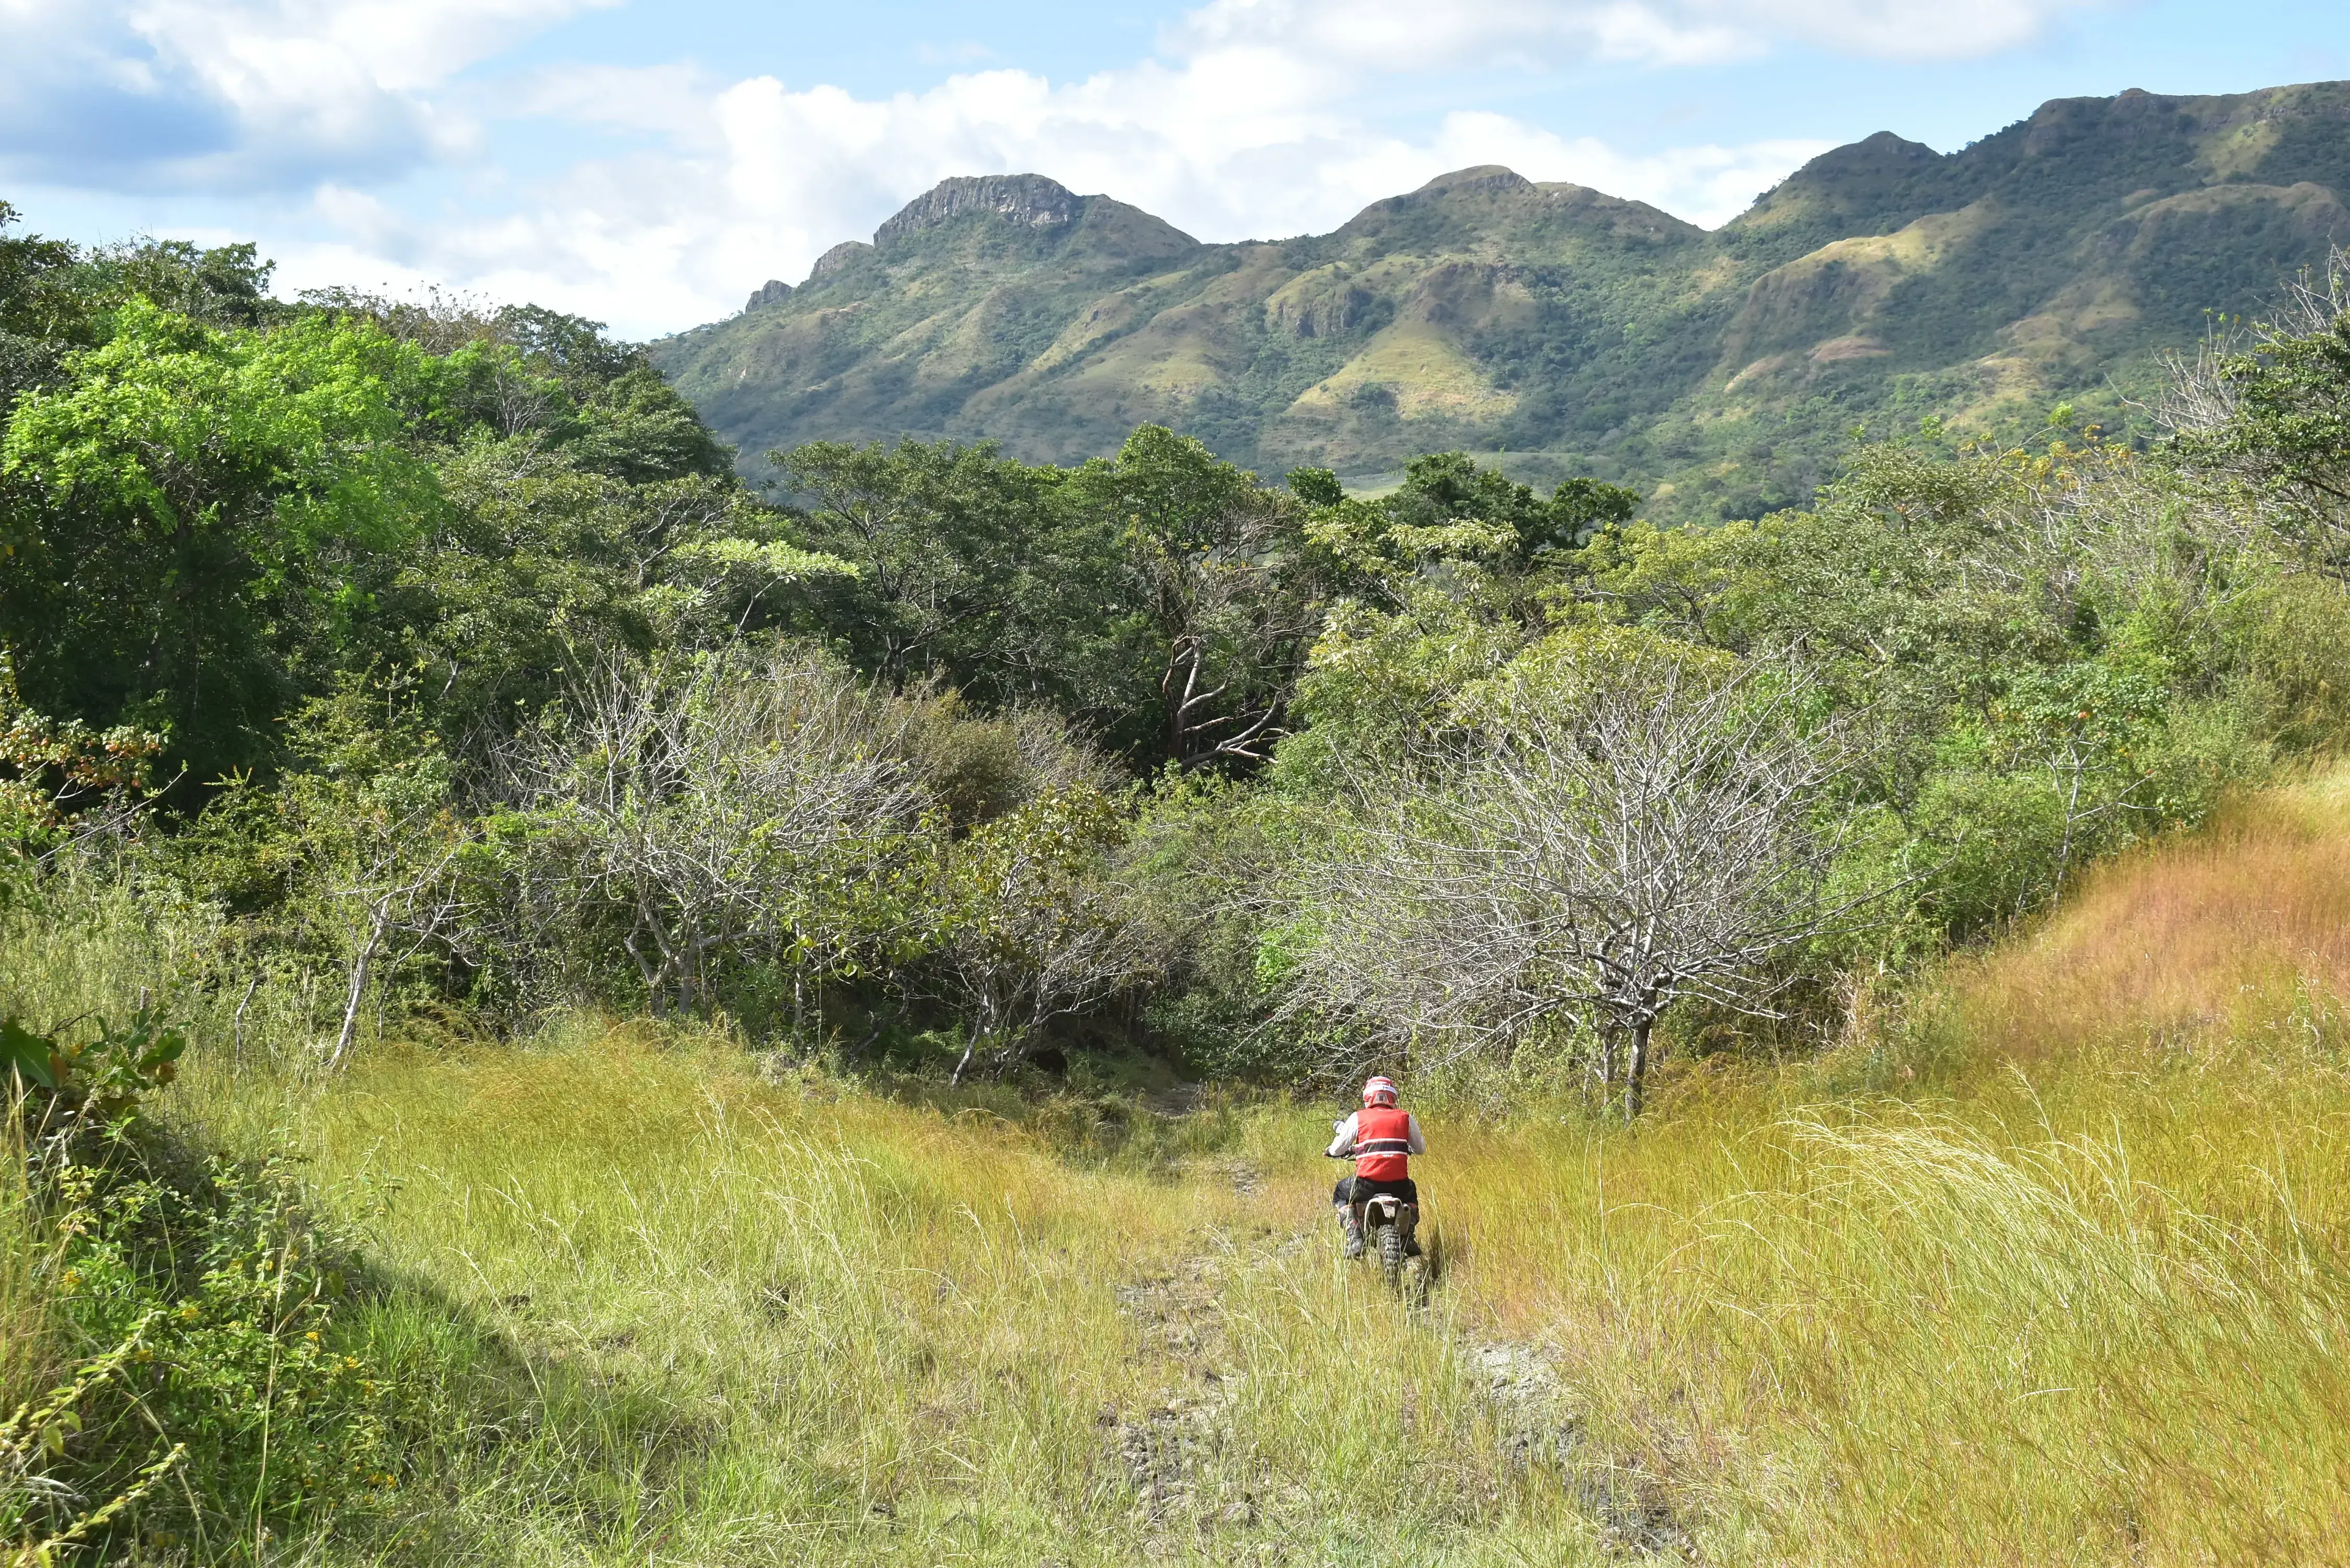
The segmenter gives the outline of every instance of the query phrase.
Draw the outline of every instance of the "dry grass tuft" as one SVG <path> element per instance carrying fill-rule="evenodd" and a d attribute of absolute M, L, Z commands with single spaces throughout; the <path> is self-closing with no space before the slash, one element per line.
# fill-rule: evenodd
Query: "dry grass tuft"
<path fill-rule="evenodd" d="M 2043 1062 L 2087 1048 L 2123 1044 L 2188 1053 L 2265 1037 L 2263 1044 L 2333 1061 L 2341 1044 L 2338 999 L 2350 996 L 2350 771 L 2238 800 L 2199 835 L 2161 842 L 2095 870 L 2062 910 L 2021 943 L 1995 952 L 1959 976 L 1958 994 L 1971 1043 L 2015 1062 Z"/>

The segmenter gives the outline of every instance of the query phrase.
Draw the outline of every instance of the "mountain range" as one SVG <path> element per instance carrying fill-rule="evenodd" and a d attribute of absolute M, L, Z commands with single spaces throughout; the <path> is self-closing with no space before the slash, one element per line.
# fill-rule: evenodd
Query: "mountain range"
<path fill-rule="evenodd" d="M 2040 426 L 2057 403 L 2114 429 L 2128 429 L 2166 352 L 2192 348 L 2217 314 L 2255 316 L 2350 232 L 2350 84 L 2334 81 L 2228 96 L 2067 98 L 1949 155 L 1886 131 L 1821 155 L 1710 233 L 1644 203 L 1491 167 L 1462 170 L 1370 206 L 1332 234 L 1274 241 L 1205 244 L 1137 207 L 1029 174 L 947 180 L 860 241 L 834 246 L 798 286 L 768 281 L 737 316 L 654 343 L 653 360 L 754 469 L 766 451 L 815 439 L 983 438 L 1027 459 L 1068 462 L 1111 452 L 1137 423 L 1163 422 L 1269 474 L 1301 465 L 1330 467 L 1366 488 L 1420 451 L 1469 449 L 1535 483 L 1583 472 L 1643 488 L 1659 517 L 1745 517 L 1805 499 L 1861 428 L 1883 435 L 1938 417 L 1955 431 L 2001 436 Z"/>

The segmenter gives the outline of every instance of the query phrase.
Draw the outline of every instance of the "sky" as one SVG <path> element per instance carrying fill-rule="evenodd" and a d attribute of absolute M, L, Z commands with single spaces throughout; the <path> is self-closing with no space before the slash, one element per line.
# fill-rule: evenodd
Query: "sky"
<path fill-rule="evenodd" d="M 1274 238 L 1332 229 L 1367 203 L 1466 165 L 1502 162 L 1534 179 L 1575 181 L 1713 227 L 1817 152 L 1884 129 L 1952 151 L 2058 98 L 2121 92 L 2215 93 L 2350 76 L 2350 5 L 2341 0 L 1042 0 L 985 6 L 897 0 L 0 0 L 0 192 L 27 230 L 94 244 L 149 236 L 260 243 L 284 295 L 335 285 L 397 294 L 435 288 L 578 312 L 642 339 L 730 315 L 767 278 L 800 282 L 815 257 L 950 175 L 1033 171 L 1142 206 L 1205 241 Z"/>

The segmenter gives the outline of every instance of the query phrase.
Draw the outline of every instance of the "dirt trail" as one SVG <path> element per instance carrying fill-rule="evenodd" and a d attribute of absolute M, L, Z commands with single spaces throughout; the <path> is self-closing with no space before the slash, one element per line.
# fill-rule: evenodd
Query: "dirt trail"
<path fill-rule="evenodd" d="M 1243 1231 L 1222 1226 L 1206 1232 L 1176 1270 L 1150 1274 L 1117 1288 L 1122 1308 L 1137 1325 L 1143 1354 L 1170 1368 L 1170 1385 L 1148 1407 L 1100 1412 L 1106 1441 L 1133 1488 L 1132 1521 L 1149 1530 L 1147 1550 L 1165 1557 L 1184 1550 L 1178 1532 L 1189 1527 L 1201 1534 L 1256 1522 L 1262 1512 L 1310 1512 L 1311 1498 L 1267 1498 L 1232 1477 L 1233 1413 L 1246 1377 L 1227 1333 L 1226 1284 L 1235 1271 L 1263 1267 L 1336 1242 L 1336 1233 L 1260 1222 Z M 1660 1479 L 1591 1442 L 1551 1355 L 1538 1345 L 1456 1335 L 1454 1349 L 1476 1373 L 1492 1410 L 1505 1461 L 1517 1469 L 1549 1469 L 1561 1478 L 1593 1519 L 1603 1546 L 1622 1556 L 1694 1558 L 1695 1542 Z M 1252 1198 L 1265 1190 L 1263 1175 L 1243 1164 L 1228 1169 L 1235 1190 Z M 1428 1332 L 1450 1333 L 1423 1313 Z"/>
<path fill-rule="evenodd" d="M 1502 1435 L 1503 1451 L 1515 1468 L 1552 1467 L 1563 1477 L 1580 1504 L 1597 1521 L 1602 1545 L 1626 1553 L 1694 1558 L 1694 1537 L 1671 1501 L 1661 1478 L 1608 1453 L 1588 1438 L 1582 1417 L 1557 1376 L 1552 1356 L 1538 1346 L 1504 1340 L 1463 1340 L 1464 1357 L 1482 1375 Z"/>
<path fill-rule="evenodd" d="M 1224 1460 L 1233 1443 L 1233 1410 L 1246 1377 L 1229 1339 L 1224 1305 L 1226 1284 L 1232 1272 L 1298 1255 L 1311 1243 L 1310 1232 L 1258 1225 L 1240 1233 L 1224 1227 L 1206 1233 L 1174 1271 L 1154 1274 L 1117 1288 L 1121 1306 L 1137 1325 L 1144 1355 L 1170 1368 L 1170 1386 L 1149 1407 L 1130 1411 L 1105 1408 L 1099 1420 L 1134 1489 L 1136 1521 L 1163 1532 L 1190 1519 L 1202 1531 L 1253 1523 L 1268 1501 L 1234 1478 Z M 1243 1166 L 1232 1173 L 1236 1189 L 1251 1195 L 1262 1186 L 1261 1179 Z"/>

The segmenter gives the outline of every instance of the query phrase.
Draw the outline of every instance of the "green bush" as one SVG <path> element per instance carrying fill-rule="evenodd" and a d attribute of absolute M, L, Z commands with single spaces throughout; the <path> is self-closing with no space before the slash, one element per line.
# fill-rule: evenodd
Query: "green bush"
<path fill-rule="evenodd" d="M 114 1525 L 151 1538 L 255 1539 L 293 1529 L 396 1481 L 383 1385 L 362 1357 L 348 1353 L 338 1332 L 338 1308 L 352 1298 L 355 1279 L 343 1247 L 311 1220 L 290 1164 L 280 1158 L 248 1166 L 217 1157 L 194 1163 L 151 1135 L 110 1137 L 102 1162 L 68 1165 L 50 1178 L 48 1225 L 61 1241 L 53 1254 L 53 1309 L 70 1338 L 90 1350 L 126 1345 L 120 1375 L 89 1392 L 78 1430 L 58 1446 L 75 1492 L 102 1497 L 133 1485 L 160 1449 L 182 1449 L 184 1485 L 156 1489 Z"/>
<path fill-rule="evenodd" d="M 142 1115 L 144 1099 L 172 1079 L 187 1042 L 154 1009 L 141 1009 L 125 1025 L 36 1033 L 14 1016 L 0 1018 L 0 1083 L 10 1086 L 12 1179 L 22 1196 L 14 1246 L 42 1305 L 42 1324 L 73 1364 L 63 1385 L 0 1421 L 0 1542 L 39 1552 L 125 1538 L 264 1542 L 396 1481 L 382 1381 L 340 1342 L 336 1310 L 356 1294 L 350 1248 L 313 1223 L 289 1160 L 200 1158 Z"/>

